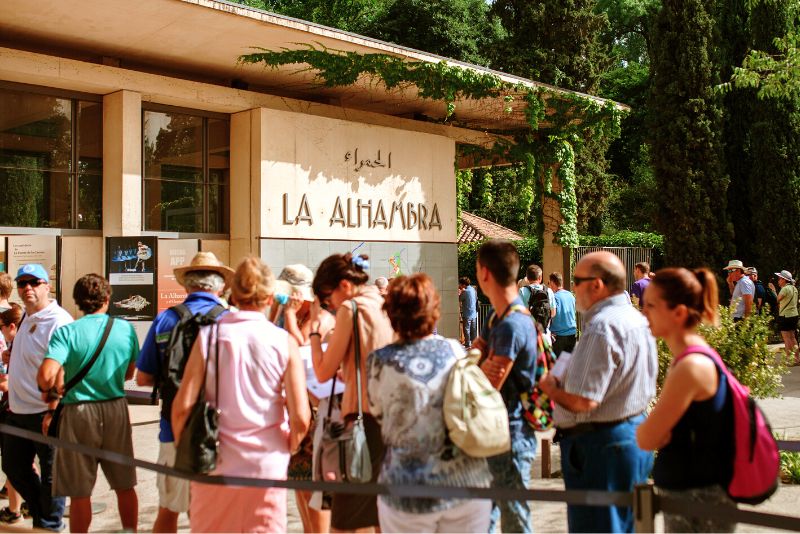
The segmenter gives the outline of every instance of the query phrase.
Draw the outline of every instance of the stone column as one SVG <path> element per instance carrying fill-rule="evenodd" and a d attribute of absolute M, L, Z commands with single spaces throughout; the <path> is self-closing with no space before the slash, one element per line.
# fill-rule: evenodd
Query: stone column
<path fill-rule="evenodd" d="M 560 208 L 560 203 L 555 199 L 547 195 L 543 195 L 542 203 L 543 217 L 543 253 L 542 257 L 544 274 L 543 279 L 546 284 L 550 272 L 559 271 L 564 275 L 565 287 L 569 289 L 571 285 L 570 280 L 569 248 L 565 248 L 554 241 L 554 236 L 563 221 Z M 545 172 L 551 173 L 553 192 L 560 192 L 561 185 L 556 172 L 559 166 L 546 167 Z"/>
<path fill-rule="evenodd" d="M 132 91 L 122 90 L 103 96 L 103 235 L 108 236 L 133 236 L 140 235 L 142 227 L 142 128 L 141 94 Z"/>
<path fill-rule="evenodd" d="M 231 115 L 230 138 L 230 196 L 231 200 L 230 221 L 230 261 L 234 266 L 245 256 L 252 253 L 258 255 L 259 251 L 258 239 L 261 235 L 262 156 L 262 130 L 261 109 L 253 109 Z"/>

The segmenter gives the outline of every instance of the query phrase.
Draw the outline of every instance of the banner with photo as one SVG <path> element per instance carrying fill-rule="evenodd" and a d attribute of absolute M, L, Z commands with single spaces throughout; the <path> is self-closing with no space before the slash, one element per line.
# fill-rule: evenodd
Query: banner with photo
<path fill-rule="evenodd" d="M 192 259 L 199 251 L 199 241 L 195 239 L 160 239 L 158 243 L 158 289 L 157 312 L 161 312 L 184 301 L 187 296 L 186 289 L 176 281 L 173 271 L 176 268 L 188 265 Z"/>
<path fill-rule="evenodd" d="M 0 235 L 0 272 L 7 272 L 6 267 L 7 263 L 6 254 L 6 238 Z"/>
<path fill-rule="evenodd" d="M 7 241 L 7 249 L 5 255 L 5 259 L 7 263 L 7 272 L 14 278 L 19 268 L 26 264 L 33 263 L 41 264 L 47 270 L 50 280 L 51 298 L 56 300 L 58 293 L 59 274 L 58 269 L 58 236 L 38 235 L 21 235 L 17 236 L 8 236 Z M 21 304 L 22 302 L 16 289 L 9 300 Z"/>
<path fill-rule="evenodd" d="M 158 241 L 156 237 L 133 236 L 135 237 L 107 237 L 106 254 L 106 268 L 113 293 L 108 314 L 130 320 L 146 321 L 154 319 L 157 307 L 157 261 Z"/>

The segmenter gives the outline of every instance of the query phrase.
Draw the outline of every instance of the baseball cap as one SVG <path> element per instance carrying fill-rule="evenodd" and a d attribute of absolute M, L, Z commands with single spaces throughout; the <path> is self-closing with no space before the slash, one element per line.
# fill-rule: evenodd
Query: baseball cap
<path fill-rule="evenodd" d="M 31 277 L 43 280 L 48 283 L 50 282 L 48 272 L 41 264 L 33 263 L 29 263 L 20 267 L 17 273 L 15 280 L 16 281 L 24 277 Z"/>

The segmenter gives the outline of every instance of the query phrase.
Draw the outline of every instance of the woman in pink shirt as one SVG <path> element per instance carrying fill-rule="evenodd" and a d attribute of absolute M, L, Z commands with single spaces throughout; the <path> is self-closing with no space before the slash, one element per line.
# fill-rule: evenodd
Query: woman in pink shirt
<path fill-rule="evenodd" d="M 217 325 L 203 328 L 189 358 L 181 386 L 173 403 L 172 419 L 176 442 L 180 440 L 187 417 L 196 400 L 204 378 L 205 362 L 210 347 L 212 357 L 206 378 L 206 398 L 220 410 L 217 468 L 210 474 L 285 480 L 291 451 L 297 448 L 309 428 L 310 412 L 305 383 L 305 372 L 296 341 L 287 332 L 268 322 L 265 313 L 273 299 L 275 279 L 268 267 L 255 257 L 248 257 L 238 266 L 232 284 L 232 302 L 240 309 L 224 315 Z M 286 532 L 286 489 L 210 485 L 198 482 L 191 483 L 190 527 L 195 532 Z M 219 353 L 219 391 L 214 391 L 217 349 Z"/>

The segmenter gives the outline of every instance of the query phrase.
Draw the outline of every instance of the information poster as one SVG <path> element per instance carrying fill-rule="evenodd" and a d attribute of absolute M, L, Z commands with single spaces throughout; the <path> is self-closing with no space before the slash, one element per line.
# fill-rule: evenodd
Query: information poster
<path fill-rule="evenodd" d="M 158 291 L 157 312 L 161 312 L 184 301 L 187 295 L 186 291 L 176 280 L 172 270 L 176 268 L 189 265 L 192 259 L 199 251 L 199 241 L 195 239 L 161 239 L 158 243 Z"/>
<path fill-rule="evenodd" d="M 157 286 L 157 237 L 139 237 L 111 237 L 107 239 L 106 253 L 107 257 L 106 266 L 108 276 L 113 292 L 108 314 L 130 320 L 153 320 L 156 312 Z"/>
<path fill-rule="evenodd" d="M 7 271 L 14 277 L 21 266 L 30 263 L 37 263 L 42 265 L 48 272 L 50 280 L 51 298 L 56 299 L 58 286 L 57 249 L 58 245 L 56 236 L 46 236 L 27 235 L 23 236 L 9 236 L 7 242 L 7 249 L 5 253 L 5 258 L 8 267 Z M 11 295 L 11 302 L 22 303 L 16 290 Z"/>
<path fill-rule="evenodd" d="M 0 272 L 6 272 L 6 237 L 0 237 Z"/>

